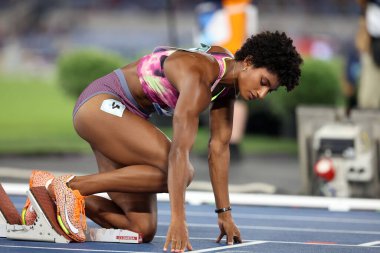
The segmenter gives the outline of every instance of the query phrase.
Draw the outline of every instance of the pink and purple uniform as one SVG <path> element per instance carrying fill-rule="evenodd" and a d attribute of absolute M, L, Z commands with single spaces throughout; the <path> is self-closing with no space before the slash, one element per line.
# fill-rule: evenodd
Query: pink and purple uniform
<path fill-rule="evenodd" d="M 153 53 L 145 56 L 139 61 L 137 72 L 144 92 L 148 98 L 153 104 L 157 112 L 164 115 L 171 116 L 173 113 L 178 99 L 179 93 L 176 89 L 165 76 L 163 66 L 166 59 L 168 57 L 173 53 L 179 50 L 191 52 L 196 52 L 210 55 L 215 58 L 219 65 L 219 74 L 214 83 L 210 86 L 211 92 L 213 91 L 225 73 L 226 69 L 225 59 L 232 59 L 231 55 L 224 53 L 208 53 L 208 50 L 212 47 L 204 46 L 201 48 L 189 49 L 181 49 L 169 47 L 159 47 L 154 50 Z M 216 100 L 216 97 L 212 98 Z M 223 94 L 221 93 L 217 95 Z"/>
<path fill-rule="evenodd" d="M 187 49 L 183 49 L 168 47 L 158 47 L 151 53 L 141 58 L 138 64 L 137 70 L 138 76 L 144 92 L 147 97 L 152 103 L 157 113 L 161 115 L 172 116 L 179 96 L 179 92 L 169 81 L 165 76 L 163 66 L 167 57 L 179 50 L 196 53 L 206 54 L 213 57 L 217 62 L 219 66 L 219 74 L 216 80 L 210 87 L 211 92 L 215 89 L 225 73 L 226 69 L 226 59 L 232 59 L 231 55 L 226 53 L 214 52 L 209 53 L 210 46 L 202 45 L 202 48 Z M 132 96 L 121 70 L 118 69 L 113 72 L 103 77 L 96 80 L 85 89 L 80 96 L 74 109 L 74 115 L 82 104 L 95 95 L 102 93 L 107 93 L 112 94 L 120 98 L 121 102 L 132 112 L 147 119 L 149 116 L 137 103 Z M 232 88 L 225 88 L 211 99 L 213 100 L 229 92 Z"/>

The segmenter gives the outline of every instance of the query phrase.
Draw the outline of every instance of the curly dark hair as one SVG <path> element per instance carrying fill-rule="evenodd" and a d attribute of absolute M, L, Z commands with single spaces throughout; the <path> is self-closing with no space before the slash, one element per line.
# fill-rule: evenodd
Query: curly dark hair
<path fill-rule="evenodd" d="M 238 61 L 242 61 L 246 59 L 256 67 L 258 68 L 263 67 L 267 68 L 270 72 L 278 76 L 280 85 L 286 87 L 287 91 L 291 91 L 299 82 L 299 78 L 301 74 L 300 65 L 303 61 L 293 44 L 293 40 L 287 36 L 284 32 L 281 33 L 277 31 L 273 32 L 266 31 L 250 37 L 235 54 L 235 59 Z"/>

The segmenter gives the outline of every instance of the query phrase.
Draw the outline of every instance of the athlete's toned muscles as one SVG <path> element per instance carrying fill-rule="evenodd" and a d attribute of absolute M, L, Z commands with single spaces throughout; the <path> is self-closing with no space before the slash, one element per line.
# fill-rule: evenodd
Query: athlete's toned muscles
<path fill-rule="evenodd" d="M 243 242 L 240 233 L 233 220 L 228 191 L 229 145 L 232 130 L 233 102 L 239 94 L 245 100 L 263 99 L 268 93 L 277 90 L 279 86 L 285 86 L 289 92 L 298 84 L 302 60 L 292 44 L 292 40 L 283 33 L 275 32 L 264 32 L 248 39 L 234 56 L 224 48 L 216 46 L 207 46 L 191 49 L 183 49 L 167 47 L 159 47 L 144 57 L 92 82 L 81 94 L 75 106 L 73 114 L 74 127 L 78 134 L 90 144 L 96 158 L 99 170 L 97 174 L 82 176 L 71 175 L 56 177 L 50 174 L 42 174 L 44 179 L 38 183 L 47 187 L 51 195 L 56 201 L 60 225 L 76 241 L 84 241 L 85 214 L 102 227 L 128 229 L 142 234 L 145 243 L 154 239 L 157 227 L 157 193 L 168 192 L 170 197 L 171 213 L 171 221 L 163 248 L 177 251 L 192 250 L 185 217 L 185 191 L 193 178 L 195 170 L 189 160 L 189 155 L 197 132 L 200 113 L 210 107 L 209 171 L 215 197 L 216 209 L 220 231 L 216 238 L 218 243 L 225 235 L 228 244 Z M 170 141 L 160 130 L 147 120 L 154 111 L 161 115 L 173 116 L 173 137 Z M 27 202 L 24 211 L 24 223 L 30 224 L 35 217 Z M 101 192 L 107 192 L 110 200 L 94 195 Z"/>

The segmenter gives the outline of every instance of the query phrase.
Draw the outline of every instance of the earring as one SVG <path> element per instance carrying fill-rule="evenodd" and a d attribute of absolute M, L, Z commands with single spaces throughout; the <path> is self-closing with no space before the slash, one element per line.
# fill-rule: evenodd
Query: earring
<path fill-rule="evenodd" d="M 244 66 L 243 71 L 246 71 L 247 67 L 245 67 Z"/>

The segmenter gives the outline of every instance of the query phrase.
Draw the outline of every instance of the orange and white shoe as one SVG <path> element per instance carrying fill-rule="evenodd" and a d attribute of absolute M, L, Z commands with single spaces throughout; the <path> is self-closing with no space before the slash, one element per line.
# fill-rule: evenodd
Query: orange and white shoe
<path fill-rule="evenodd" d="M 29 186 L 30 188 L 43 186 L 47 187 L 48 184 L 53 180 L 54 176 L 54 175 L 49 172 L 40 170 L 33 170 L 29 181 Z M 23 209 L 21 215 L 22 224 L 25 225 L 31 225 L 35 222 L 37 215 L 35 211 L 34 211 L 29 198 L 27 198 Z"/>
<path fill-rule="evenodd" d="M 58 222 L 63 230 L 69 237 L 78 242 L 85 242 L 85 231 L 87 228 L 85 212 L 85 197 L 81 195 L 78 190 L 73 190 L 66 185 L 74 176 L 70 175 L 66 175 L 64 176 L 57 177 L 52 181 L 52 186 L 56 200 L 57 210 L 57 216 Z"/>

